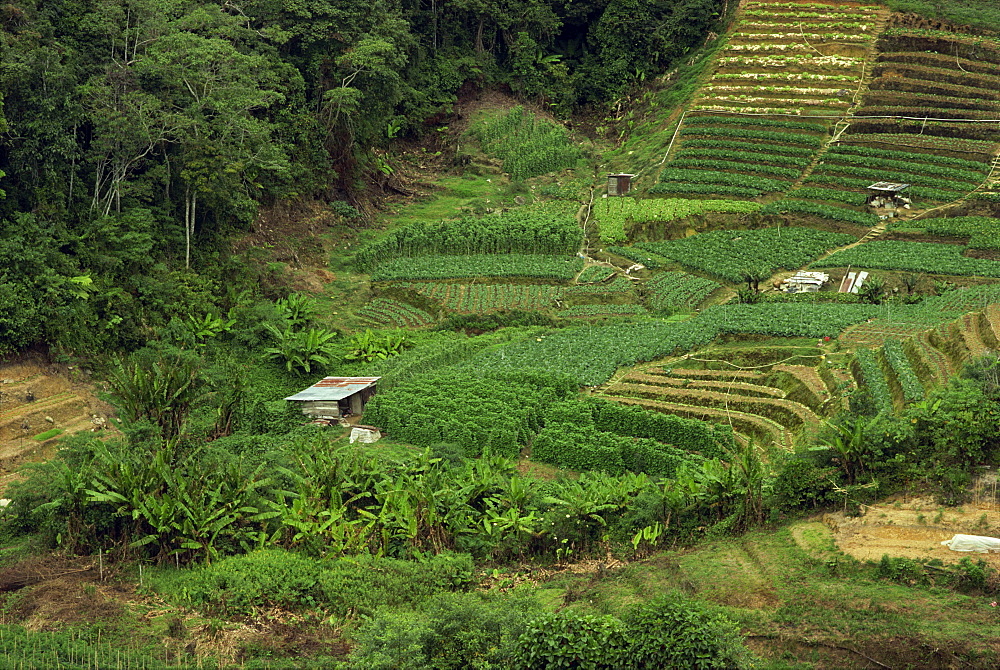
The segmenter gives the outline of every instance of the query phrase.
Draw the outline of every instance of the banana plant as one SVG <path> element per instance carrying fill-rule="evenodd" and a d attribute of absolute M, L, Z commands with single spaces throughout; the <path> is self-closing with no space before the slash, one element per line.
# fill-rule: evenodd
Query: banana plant
<path fill-rule="evenodd" d="M 338 334 L 334 331 L 316 328 L 299 331 L 289 328 L 280 330 L 272 324 L 264 324 L 266 328 L 275 340 L 275 345 L 264 349 L 265 353 L 271 358 L 284 362 L 289 373 L 296 370 L 310 373 L 314 364 L 326 366 L 331 364 L 334 348 L 334 339 Z"/>

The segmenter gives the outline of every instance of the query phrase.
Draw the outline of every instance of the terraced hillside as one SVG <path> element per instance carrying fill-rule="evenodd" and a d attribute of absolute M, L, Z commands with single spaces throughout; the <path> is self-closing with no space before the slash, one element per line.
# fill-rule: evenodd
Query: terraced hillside
<path fill-rule="evenodd" d="M 696 355 L 652 365 L 647 364 L 628 369 L 599 390 L 602 395 L 618 402 L 648 409 L 732 426 L 737 439 L 744 442 L 752 439 L 759 444 L 791 449 L 798 440 L 814 435 L 821 425 L 823 419 L 839 407 L 838 382 L 827 366 L 825 354 L 814 347 L 770 344 L 763 346 L 730 347 L 706 350 Z"/>
<path fill-rule="evenodd" d="M 885 23 L 886 12 L 878 6 L 855 3 L 772 2 L 760 1 L 745 3 L 724 48 L 718 54 L 711 77 L 693 101 L 679 129 L 675 151 L 652 192 L 668 194 L 714 194 L 750 198 L 789 190 L 806 172 L 823 146 L 835 121 L 854 107 L 865 78 L 867 61 L 872 57 L 872 44 Z"/>
<path fill-rule="evenodd" d="M 864 205 L 864 188 L 875 179 L 911 183 L 915 206 L 930 206 L 959 199 L 980 186 L 991 172 L 1000 141 L 997 124 L 984 121 L 1000 118 L 1000 76 L 996 75 L 1000 56 L 1000 42 L 972 35 L 900 28 L 889 28 L 877 41 L 878 52 L 867 91 L 847 127 L 806 180 L 807 187 L 791 194 L 797 198 L 834 204 Z"/>

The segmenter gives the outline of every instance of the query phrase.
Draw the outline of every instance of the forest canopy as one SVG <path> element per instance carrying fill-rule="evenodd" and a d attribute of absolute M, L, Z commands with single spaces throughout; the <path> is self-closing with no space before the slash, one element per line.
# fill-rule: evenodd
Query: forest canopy
<path fill-rule="evenodd" d="M 699 43 L 716 22 L 721 0 L 598 0 L 574 3 L 555 0 L 425 2 L 250 0 L 235 3 L 182 0 L 93 0 L 86 2 L 25 0 L 0 7 L 0 86 L 3 92 L 0 151 L 3 197 L 0 201 L 0 351 L 20 348 L 39 340 L 59 341 L 59 333 L 110 328 L 129 318 L 85 299 L 119 288 L 126 303 L 166 290 L 181 280 L 169 273 L 183 267 L 204 270 L 209 259 L 216 265 L 225 234 L 248 228 L 260 205 L 301 198 L 350 199 L 379 168 L 378 152 L 388 149 L 394 138 L 418 134 L 445 118 L 461 91 L 498 85 L 568 115 L 582 106 L 610 101 L 647 75 L 661 71 Z M 157 286 L 138 287 L 136 276 L 147 275 Z M 126 335 L 111 346 L 128 346 Z"/>

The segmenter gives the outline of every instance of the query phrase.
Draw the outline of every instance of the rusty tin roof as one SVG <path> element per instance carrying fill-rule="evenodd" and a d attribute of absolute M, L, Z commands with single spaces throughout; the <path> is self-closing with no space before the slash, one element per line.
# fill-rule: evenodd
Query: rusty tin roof
<path fill-rule="evenodd" d="M 316 401 L 339 400 L 350 396 L 358 392 L 374 386 L 381 377 L 325 377 L 313 385 L 296 394 L 285 398 L 285 400 L 296 401 Z"/>

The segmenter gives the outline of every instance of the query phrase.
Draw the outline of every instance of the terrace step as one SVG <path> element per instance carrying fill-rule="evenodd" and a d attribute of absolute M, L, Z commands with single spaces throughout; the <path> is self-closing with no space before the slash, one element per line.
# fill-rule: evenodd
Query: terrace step
<path fill-rule="evenodd" d="M 677 388 L 689 388 L 723 392 L 724 393 L 736 391 L 752 396 L 778 398 L 786 397 L 786 392 L 779 388 L 721 379 L 715 380 L 696 380 L 658 375 L 644 374 L 640 372 L 633 372 L 623 377 L 622 382 L 637 382 L 650 385 Z"/>
<path fill-rule="evenodd" d="M 638 406 L 655 411 L 732 426 L 741 433 L 762 441 L 766 444 L 773 444 L 789 450 L 794 446 L 794 433 L 783 426 L 762 416 L 737 411 L 640 398 L 609 395 L 608 399 L 622 404 Z"/>
<path fill-rule="evenodd" d="M 962 315 L 960 333 L 968 350 L 970 358 L 977 358 L 987 353 L 991 349 L 986 344 L 980 331 L 980 321 L 981 313 L 975 312 Z"/>
<path fill-rule="evenodd" d="M 811 428 L 818 428 L 822 420 L 807 406 L 791 400 L 775 398 L 753 397 L 732 393 L 726 393 L 688 388 L 665 387 L 621 382 L 612 391 L 619 395 L 630 395 L 653 399 L 662 399 L 684 403 L 691 401 L 720 409 L 735 408 L 747 413 L 766 417 L 769 412 L 775 415 L 774 421 L 790 429 Z"/>
<path fill-rule="evenodd" d="M 984 314 L 989 324 L 994 337 L 1000 343 L 1000 304 L 992 303 L 986 307 Z"/>
<path fill-rule="evenodd" d="M 921 355 L 929 364 L 933 374 L 934 380 L 937 385 L 943 385 L 951 375 L 951 368 L 947 356 L 934 345 L 930 340 L 930 330 L 918 336 L 915 340 L 918 351 Z"/>
<path fill-rule="evenodd" d="M 0 440 L 11 440 L 36 435 L 52 428 L 57 428 L 86 416 L 87 404 L 83 398 L 74 393 L 65 393 L 58 396 L 21 407 L 16 413 L 8 414 L 0 423 Z"/>
<path fill-rule="evenodd" d="M 826 384 L 816 368 L 802 365 L 788 365 L 780 364 L 772 367 L 772 372 L 784 372 L 791 375 L 796 379 L 808 390 L 813 393 L 820 404 L 828 402 L 832 397 Z"/>

